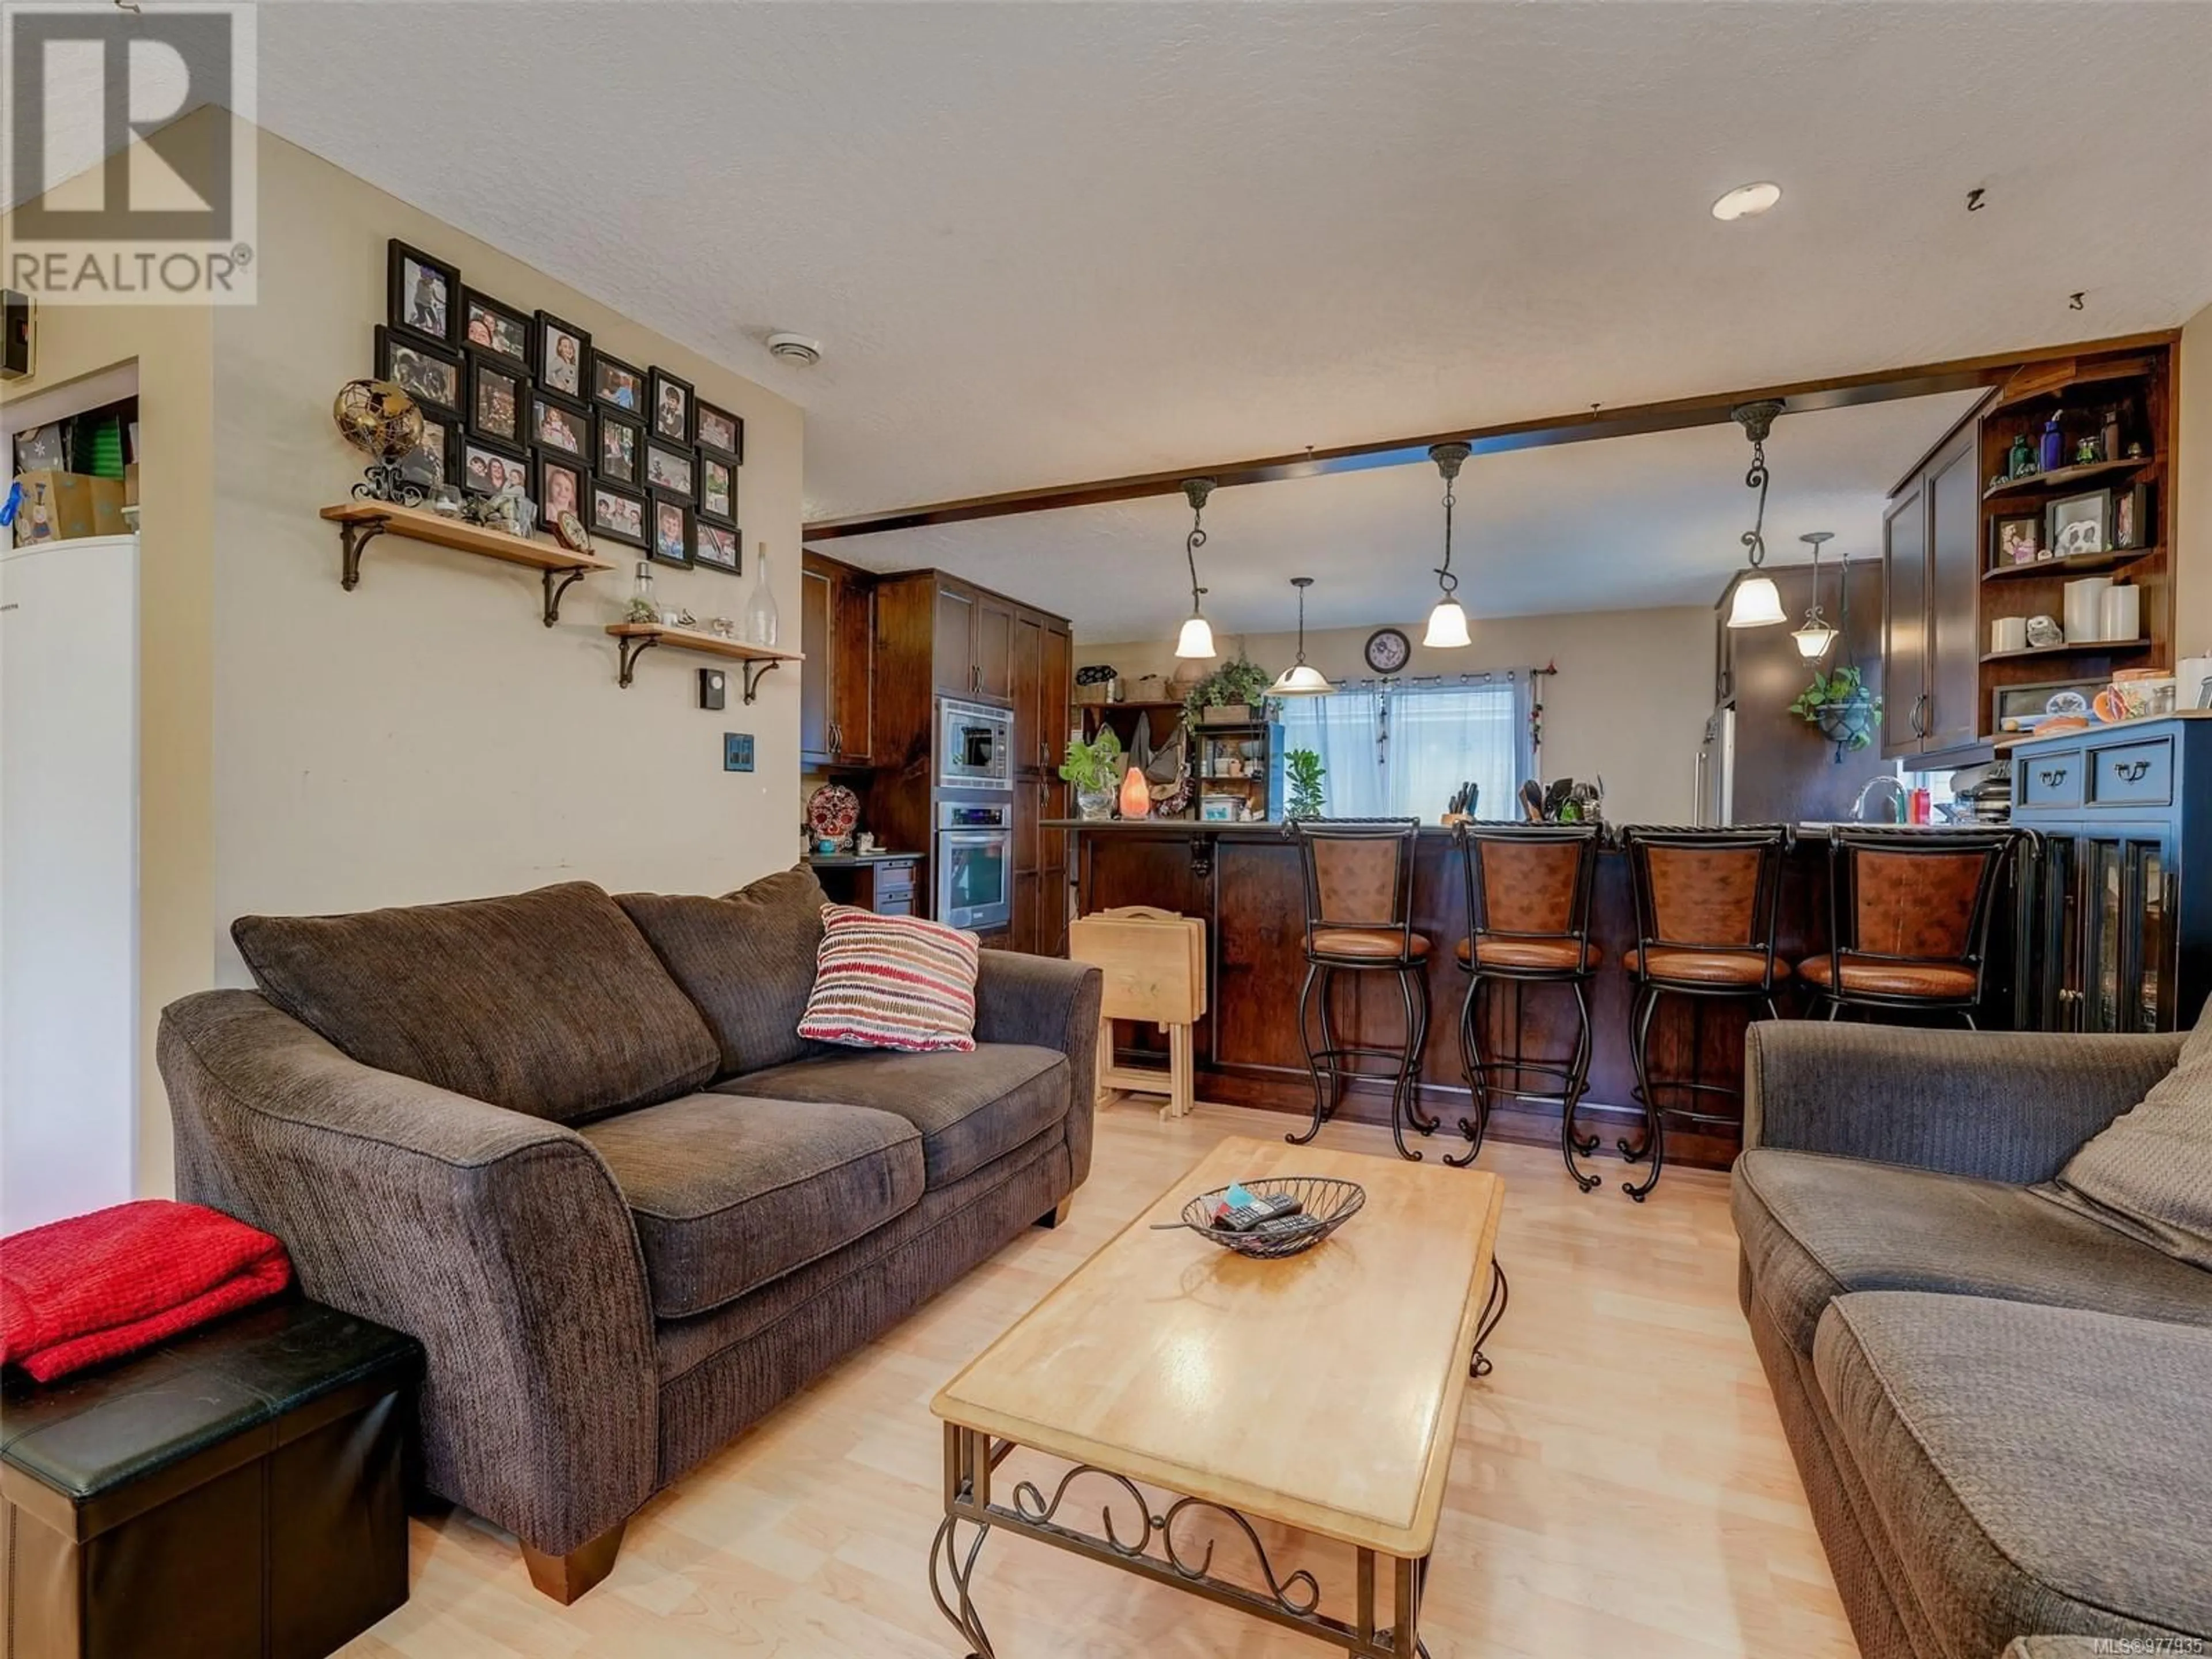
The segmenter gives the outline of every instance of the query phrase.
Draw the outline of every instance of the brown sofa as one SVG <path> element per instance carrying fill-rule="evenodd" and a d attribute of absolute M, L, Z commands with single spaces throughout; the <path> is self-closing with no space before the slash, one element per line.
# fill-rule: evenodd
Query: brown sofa
<path fill-rule="evenodd" d="M 164 1012 L 157 1052 L 173 1109 L 179 1194 L 261 1225 L 285 1241 L 309 1297 L 413 1334 L 428 1350 L 420 1436 L 427 1486 L 516 1534 L 540 1589 L 569 1601 L 605 1575 L 632 1511 L 844 1355 L 1064 1204 L 1090 1166 L 1099 975 L 1065 960 L 982 952 L 975 1053 L 906 1055 L 811 1045 L 794 1035 L 812 981 L 823 892 L 803 868 L 721 898 L 609 895 L 585 883 L 471 902 L 317 918 L 241 918 L 233 933 L 261 989 L 187 996 Z"/>
<path fill-rule="evenodd" d="M 2106 1651 L 2203 1652 L 2212 1632 L 2212 1273 L 2069 1200 L 2052 1183 L 2077 1151 L 2167 1078 L 2166 1112 L 2212 1113 L 2178 1036 L 1956 1033 L 1799 1022 L 1754 1024 L 1748 1036 L 1746 1147 L 1732 1177 L 1744 1308 L 1859 1646 L 1866 1659 L 2035 1659 Z M 2212 1043 L 2212 1014 L 2191 1042 Z"/>

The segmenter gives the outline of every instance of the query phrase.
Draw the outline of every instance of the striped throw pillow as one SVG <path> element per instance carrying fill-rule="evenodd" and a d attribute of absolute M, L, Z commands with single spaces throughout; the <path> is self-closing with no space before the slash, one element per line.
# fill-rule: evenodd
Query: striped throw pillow
<path fill-rule="evenodd" d="M 815 985 L 796 1032 L 801 1038 L 852 1047 L 910 1051 L 973 1051 L 979 945 L 975 934 L 918 918 L 882 915 L 854 907 L 829 904 L 821 910 L 825 933 L 817 949 Z"/>

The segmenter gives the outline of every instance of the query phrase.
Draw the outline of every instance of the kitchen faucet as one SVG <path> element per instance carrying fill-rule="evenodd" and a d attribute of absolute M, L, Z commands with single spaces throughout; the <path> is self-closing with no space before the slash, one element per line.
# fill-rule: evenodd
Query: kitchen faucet
<path fill-rule="evenodd" d="M 1908 798 L 1905 787 L 1893 774 L 1881 774 L 1869 779 L 1858 793 L 1853 806 L 1854 819 L 1865 822 L 1868 797 L 1879 787 L 1887 786 L 1894 799 L 1894 814 L 1885 822 L 1902 823 L 1909 815 L 1906 809 Z"/>

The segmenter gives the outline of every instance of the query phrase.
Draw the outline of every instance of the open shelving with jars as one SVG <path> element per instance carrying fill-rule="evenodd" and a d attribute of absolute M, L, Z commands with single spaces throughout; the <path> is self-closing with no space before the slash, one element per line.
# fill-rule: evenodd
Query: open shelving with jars
<path fill-rule="evenodd" d="M 2003 731 L 1997 704 L 2008 688 L 2039 687 L 2053 680 L 2100 681 L 2121 667 L 2167 668 L 2172 661 L 2172 505 L 2168 461 L 2177 438 L 2172 387 L 2172 339 L 2162 336 L 2153 342 L 2026 364 L 2014 370 L 1979 413 L 1978 455 L 1983 487 L 1979 530 L 1980 737 L 1995 746 L 2021 734 Z M 2138 591 L 2139 627 L 2121 638 L 2072 637 L 2049 646 L 1996 650 L 1991 625 L 2001 619 L 2049 617 L 2064 625 L 2067 583 L 2104 575 Z"/>
<path fill-rule="evenodd" d="M 606 625 L 605 632 L 619 642 L 618 684 L 624 689 L 631 685 L 635 661 L 647 650 L 661 646 L 741 662 L 743 702 L 753 703 L 760 678 L 783 662 L 803 662 L 802 653 L 756 646 L 702 629 L 653 623 L 617 623 Z"/>

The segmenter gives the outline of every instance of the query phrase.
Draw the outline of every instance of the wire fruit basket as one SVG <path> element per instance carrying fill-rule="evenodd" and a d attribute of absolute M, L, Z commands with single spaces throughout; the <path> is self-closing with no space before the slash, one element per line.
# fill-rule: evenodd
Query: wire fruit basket
<path fill-rule="evenodd" d="M 1364 1206 L 1365 1191 L 1357 1182 L 1330 1177 L 1290 1176 L 1249 1180 L 1237 1184 L 1255 1199 L 1287 1194 L 1301 1206 L 1298 1212 L 1261 1223 L 1247 1232 L 1216 1226 L 1212 1219 L 1227 1197 L 1228 1187 L 1203 1194 L 1186 1202 L 1178 1222 L 1155 1224 L 1155 1231 L 1184 1227 L 1239 1255 L 1261 1259 L 1279 1259 L 1303 1253 L 1334 1231 Z"/>

